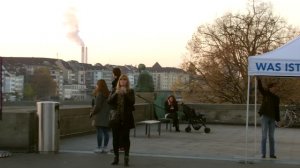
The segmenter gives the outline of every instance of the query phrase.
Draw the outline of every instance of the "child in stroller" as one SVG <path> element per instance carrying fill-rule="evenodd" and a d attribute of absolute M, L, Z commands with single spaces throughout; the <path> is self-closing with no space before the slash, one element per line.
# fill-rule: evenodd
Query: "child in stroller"
<path fill-rule="evenodd" d="M 204 126 L 204 132 L 209 134 L 210 130 L 211 129 L 206 126 L 206 119 L 204 115 L 204 114 L 197 113 L 194 109 L 188 106 L 183 103 L 182 102 L 183 113 L 185 114 L 185 118 L 188 122 L 188 126 L 185 129 L 186 132 L 191 132 L 191 126 L 196 130 L 198 130 L 202 127 L 200 126 Z"/>

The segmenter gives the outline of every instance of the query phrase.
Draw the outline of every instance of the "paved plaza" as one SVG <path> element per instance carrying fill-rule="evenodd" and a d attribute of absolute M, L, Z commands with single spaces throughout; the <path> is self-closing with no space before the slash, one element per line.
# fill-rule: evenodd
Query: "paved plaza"
<path fill-rule="evenodd" d="M 276 141 L 276 154 L 279 159 L 261 159 L 259 151 L 260 143 L 260 127 L 255 128 L 251 126 L 248 130 L 248 142 L 246 146 L 246 131 L 245 126 L 235 125 L 208 125 L 211 129 L 210 134 L 205 134 L 202 127 L 199 131 L 193 130 L 189 133 L 185 133 L 184 129 L 187 125 L 180 124 L 181 132 L 167 131 L 163 124 L 160 137 L 155 124 L 151 128 L 151 135 L 149 139 L 145 134 L 145 127 L 142 125 L 137 126 L 135 138 L 131 133 L 131 142 L 130 163 L 131 167 L 203 167 L 207 168 L 214 167 L 223 167 L 227 168 L 242 167 L 288 167 L 299 167 L 300 163 L 300 129 L 290 128 L 278 128 L 275 133 Z M 1 168 L 34 167 L 41 167 L 46 168 L 54 167 L 58 168 L 63 167 L 109 167 L 113 157 L 113 153 L 103 154 L 96 154 L 92 151 L 96 148 L 96 134 L 83 135 L 64 138 L 60 140 L 60 150 L 58 154 L 13 153 L 11 157 L 4 158 L 0 158 L 0 162 Z M 119 166 L 123 166 L 122 154 Z M 109 148 L 112 148 L 110 140 Z"/>

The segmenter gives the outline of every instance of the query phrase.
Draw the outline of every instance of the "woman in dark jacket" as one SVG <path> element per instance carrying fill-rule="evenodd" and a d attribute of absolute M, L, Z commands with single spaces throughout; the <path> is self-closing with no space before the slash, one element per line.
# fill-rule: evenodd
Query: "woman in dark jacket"
<path fill-rule="evenodd" d="M 112 94 L 116 91 L 116 87 L 119 79 L 121 75 L 121 69 L 118 67 L 114 67 L 112 71 L 114 80 L 112 82 L 111 94 Z M 120 143 L 119 146 L 119 151 L 124 151 L 124 148 L 122 143 Z"/>
<path fill-rule="evenodd" d="M 174 96 L 172 95 L 170 95 L 165 102 L 165 108 L 166 118 L 171 118 L 173 121 L 173 127 L 175 127 L 177 132 L 180 132 L 179 127 L 178 112 L 177 114 L 178 108 L 178 104 Z"/>
<path fill-rule="evenodd" d="M 97 81 L 97 83 L 96 87 L 94 91 L 95 101 L 94 100 L 95 105 L 92 109 L 90 116 L 93 117 L 93 124 L 96 128 L 97 134 L 97 144 L 98 146 L 95 152 L 100 152 L 104 153 L 108 152 L 107 147 L 109 140 L 109 129 L 108 124 L 110 107 L 107 102 L 108 97 L 109 95 L 109 91 L 107 86 L 105 80 L 102 79 Z M 102 147 L 102 142 L 104 136 L 104 143 Z"/>
<path fill-rule="evenodd" d="M 118 118 L 117 122 L 115 122 L 110 125 L 112 129 L 113 139 L 113 148 L 115 157 L 112 163 L 112 165 L 118 165 L 119 161 L 119 148 L 120 144 L 122 144 L 124 148 L 125 152 L 124 159 L 124 164 L 125 166 L 129 166 L 129 157 L 130 141 L 129 137 L 130 133 L 130 129 L 134 128 L 135 126 L 133 115 L 135 101 L 135 97 L 134 90 L 130 88 L 128 77 L 125 75 L 121 75 L 118 82 L 115 92 L 109 96 L 108 102 L 117 113 Z"/>

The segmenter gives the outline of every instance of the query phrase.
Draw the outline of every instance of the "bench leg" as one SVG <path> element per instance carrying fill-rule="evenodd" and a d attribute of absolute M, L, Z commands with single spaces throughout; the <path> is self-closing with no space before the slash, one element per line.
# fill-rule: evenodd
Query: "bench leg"
<path fill-rule="evenodd" d="M 134 132 L 134 137 L 136 137 L 136 127 L 135 125 Z"/>
<path fill-rule="evenodd" d="M 166 121 L 166 132 L 168 129 L 168 123 Z"/>
<path fill-rule="evenodd" d="M 158 123 L 158 127 L 159 137 L 161 133 L 161 123 Z"/>
<path fill-rule="evenodd" d="M 152 124 L 149 124 L 148 133 L 148 138 L 150 138 L 151 125 Z"/>

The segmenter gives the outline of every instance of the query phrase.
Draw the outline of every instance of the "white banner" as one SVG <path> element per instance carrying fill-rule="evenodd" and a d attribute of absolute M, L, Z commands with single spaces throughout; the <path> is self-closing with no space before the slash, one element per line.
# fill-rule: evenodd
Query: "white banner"
<path fill-rule="evenodd" d="M 251 58 L 249 57 L 248 62 L 249 60 L 248 69 L 248 75 L 253 76 L 261 75 L 262 76 L 300 76 L 300 60 L 298 61 L 289 61 L 277 60 L 273 60 L 255 59 L 255 57 Z"/>

